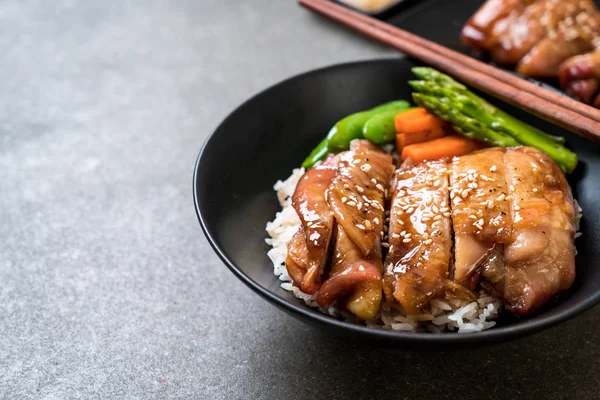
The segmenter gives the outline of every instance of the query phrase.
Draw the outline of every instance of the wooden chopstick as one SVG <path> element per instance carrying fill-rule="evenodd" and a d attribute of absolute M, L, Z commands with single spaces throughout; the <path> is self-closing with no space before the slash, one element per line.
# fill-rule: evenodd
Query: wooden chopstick
<path fill-rule="evenodd" d="M 600 142 L 600 110 L 594 108 L 546 89 L 487 64 L 432 42 L 386 23 L 364 15 L 327 0 L 299 0 L 300 4 L 349 27 L 358 32 L 377 40 L 449 74 L 466 84 L 509 103 L 592 140 Z"/>

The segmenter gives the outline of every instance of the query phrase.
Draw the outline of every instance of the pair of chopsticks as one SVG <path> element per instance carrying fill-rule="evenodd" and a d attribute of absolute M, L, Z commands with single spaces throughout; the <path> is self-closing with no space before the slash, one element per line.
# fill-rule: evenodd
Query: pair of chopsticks
<path fill-rule="evenodd" d="M 451 75 L 463 83 L 532 113 L 546 120 L 592 140 L 600 142 L 600 110 L 554 92 L 504 71 L 381 21 L 372 18 L 327 0 L 298 0 L 301 5 L 340 23 L 358 32 L 381 42 L 427 64 Z"/>

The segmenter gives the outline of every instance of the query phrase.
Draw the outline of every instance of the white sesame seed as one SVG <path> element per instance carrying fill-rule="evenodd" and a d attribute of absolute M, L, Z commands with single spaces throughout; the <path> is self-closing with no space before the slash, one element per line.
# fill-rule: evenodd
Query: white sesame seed
<path fill-rule="evenodd" d="M 501 233 L 504 229 L 505 228 L 499 228 L 497 232 L 497 233 Z"/>
<path fill-rule="evenodd" d="M 443 213 L 449 211 L 449 208 L 447 207 L 442 207 L 439 209 L 440 210 L 438 211 Z"/>
<path fill-rule="evenodd" d="M 422 222 L 426 222 L 430 221 L 431 218 L 425 217 L 424 216 L 421 220 Z"/>
<path fill-rule="evenodd" d="M 405 238 L 410 238 L 412 235 L 412 233 L 407 233 L 405 236 Z"/>
<path fill-rule="evenodd" d="M 404 225 L 404 222 L 401 220 L 397 220 L 397 223 L 400 225 Z"/>
<path fill-rule="evenodd" d="M 405 231 L 401 231 L 400 234 L 401 236 L 405 236 L 407 232 L 404 230 Z"/>
<path fill-rule="evenodd" d="M 499 201 L 503 201 L 506 197 L 507 196 L 503 193 L 495 200 Z"/>
<path fill-rule="evenodd" d="M 469 189 L 465 189 L 461 194 L 461 196 L 463 199 L 466 198 L 471 190 Z"/>
<path fill-rule="evenodd" d="M 384 191 L 384 187 L 380 184 L 378 184 L 377 183 L 376 188 L 383 192 Z"/>
<path fill-rule="evenodd" d="M 403 190 L 399 190 L 398 192 L 398 196 L 403 196 L 407 193 Z"/>
<path fill-rule="evenodd" d="M 474 215 L 469 215 L 468 218 L 471 219 L 475 220 L 478 218 Z"/>
<path fill-rule="evenodd" d="M 434 217 L 434 221 L 438 221 L 442 219 L 442 216 L 441 215 L 437 215 Z"/>
<path fill-rule="evenodd" d="M 440 186 L 440 181 L 438 178 L 435 182 L 434 180 L 433 186 L 437 188 L 438 187 Z"/>
<path fill-rule="evenodd" d="M 371 182 L 374 184 L 377 184 L 377 180 L 375 178 L 371 178 Z"/>
<path fill-rule="evenodd" d="M 386 248 L 389 248 L 390 247 L 389 243 L 383 242 L 382 241 L 381 245 Z"/>
<path fill-rule="evenodd" d="M 408 209 L 407 212 L 409 214 L 413 213 L 414 212 L 414 208 L 412 207 Z"/>
<path fill-rule="evenodd" d="M 372 226 L 370 221 L 369 220 L 365 220 L 364 224 L 366 227 L 366 228 L 370 229 Z"/>
<path fill-rule="evenodd" d="M 350 188 L 349 184 L 345 184 L 342 186 L 346 189 L 349 189 Z"/>
<path fill-rule="evenodd" d="M 400 235 L 395 233 L 394 233 L 390 236 L 393 238 L 400 238 Z"/>
<path fill-rule="evenodd" d="M 430 218 L 432 218 L 436 215 L 432 213 L 425 213 L 424 212 L 423 217 Z"/>
<path fill-rule="evenodd" d="M 376 216 L 373 220 L 373 221 L 375 224 L 379 224 L 379 220 Z"/>
<path fill-rule="evenodd" d="M 410 243 L 411 241 L 411 239 L 405 239 L 404 238 L 403 243 Z"/>
<path fill-rule="evenodd" d="M 348 201 L 346 204 L 349 206 L 356 206 L 357 203 L 354 201 Z"/>
<path fill-rule="evenodd" d="M 533 188 L 532 191 L 534 192 L 538 192 L 538 188 Z"/>
<path fill-rule="evenodd" d="M 439 211 L 438 207 L 434 204 L 432 207 L 432 209 L 434 213 L 438 213 Z"/>
<path fill-rule="evenodd" d="M 422 236 L 423 239 L 428 239 L 429 237 L 429 235 L 426 231 Z"/>
<path fill-rule="evenodd" d="M 465 172 L 468 174 L 473 174 L 477 172 L 475 169 L 470 169 Z"/>
<path fill-rule="evenodd" d="M 456 205 L 460 204 L 462 200 L 458 197 L 457 197 L 453 200 L 453 204 Z"/>
<path fill-rule="evenodd" d="M 444 217 L 450 217 L 451 213 L 450 215 L 450 212 L 446 212 L 442 215 L 444 215 Z"/>
<path fill-rule="evenodd" d="M 357 209 L 360 211 L 362 209 L 363 205 L 362 201 L 361 203 L 360 201 L 357 205 Z"/>
<path fill-rule="evenodd" d="M 492 201 L 490 200 L 488 200 L 487 204 L 487 208 L 490 209 L 492 209 L 494 206 Z"/>
<path fill-rule="evenodd" d="M 341 199 L 342 203 L 346 203 L 347 199 L 348 201 L 347 197 L 342 197 Z"/>
<path fill-rule="evenodd" d="M 483 225 L 484 223 L 484 219 L 480 219 L 477 223 L 479 225 Z"/>
<path fill-rule="evenodd" d="M 512 191 L 516 190 L 515 189 L 514 185 L 510 184 L 512 185 L 509 185 L 509 189 Z"/>
<path fill-rule="evenodd" d="M 383 229 L 386 233 L 389 229 L 386 225 L 383 225 Z"/>
<path fill-rule="evenodd" d="M 424 244 L 427 245 L 431 244 L 433 241 L 432 239 L 428 239 L 424 241 Z"/>
<path fill-rule="evenodd" d="M 511 195 L 507 196 L 506 195 L 506 200 L 509 201 L 513 199 L 513 196 Z"/>
<path fill-rule="evenodd" d="M 356 188 L 359 193 L 364 193 L 364 190 L 361 186 L 357 185 Z"/>
<path fill-rule="evenodd" d="M 362 162 L 360 161 L 362 160 L 356 159 L 353 161 L 351 162 L 356 165 Z"/>
<path fill-rule="evenodd" d="M 514 209 L 515 211 L 519 211 L 521 209 L 520 206 L 516 205 L 515 204 Z"/>
<path fill-rule="evenodd" d="M 360 168 L 362 171 L 367 172 L 371 170 L 371 165 L 369 164 L 365 164 L 360 167 Z"/>
<path fill-rule="evenodd" d="M 496 165 L 492 165 L 490 168 L 491 173 L 492 172 L 495 172 L 497 169 Z"/>
<path fill-rule="evenodd" d="M 360 224 L 357 224 L 356 227 L 361 230 L 365 230 L 366 229 L 364 225 Z"/>
<path fill-rule="evenodd" d="M 388 191 L 388 189 L 385 189 L 384 192 L 384 197 L 387 198 L 389 194 Z"/>

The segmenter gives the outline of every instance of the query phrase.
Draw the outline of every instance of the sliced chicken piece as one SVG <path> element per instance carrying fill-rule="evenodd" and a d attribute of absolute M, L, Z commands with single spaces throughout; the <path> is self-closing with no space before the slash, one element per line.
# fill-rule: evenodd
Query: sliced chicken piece
<path fill-rule="evenodd" d="M 599 87 L 600 75 L 600 49 L 586 54 L 578 55 L 570 58 L 561 64 L 559 68 L 558 77 L 562 88 L 571 96 L 579 100 L 589 104 L 593 102 Z"/>
<path fill-rule="evenodd" d="M 600 82 L 594 78 L 589 79 L 585 79 L 575 80 L 563 86 L 563 90 L 570 96 L 577 100 L 582 102 L 586 104 L 590 104 L 594 100 L 599 88 Z"/>
<path fill-rule="evenodd" d="M 396 301 L 410 314 L 417 314 L 427 307 L 431 298 L 449 295 L 470 300 L 474 298 L 472 293 L 449 279 L 449 267 L 452 247 L 450 213 L 450 206 L 448 202 L 448 175 L 445 161 L 428 161 L 415 166 L 403 166 L 396 174 L 396 181 L 390 215 L 389 238 L 390 249 L 385 262 L 384 289 L 387 299 L 392 303 Z"/>
<path fill-rule="evenodd" d="M 492 44 L 496 42 L 496 37 L 492 35 L 494 27 L 498 22 L 508 17 L 512 14 L 520 14 L 531 1 L 517 0 L 487 0 L 469 20 L 462 29 L 461 36 L 463 43 L 478 50 L 488 50 L 492 48 Z"/>
<path fill-rule="evenodd" d="M 544 304 L 554 295 L 569 288 L 573 283 L 575 275 L 575 257 L 574 236 L 575 232 L 573 199 L 570 188 L 562 171 L 545 153 L 530 147 L 522 147 L 507 150 L 504 156 L 514 229 L 514 240 L 504 248 L 506 268 L 504 294 L 508 309 L 516 314 L 523 315 L 529 314 Z"/>
<path fill-rule="evenodd" d="M 509 203 L 506 198 L 506 182 L 504 162 L 504 148 L 495 147 L 478 151 L 474 153 L 460 157 L 455 157 L 450 164 L 450 196 L 452 203 L 452 218 L 455 240 L 454 252 L 455 256 L 453 279 L 472 289 L 478 283 L 477 279 L 480 266 L 489 258 L 492 253 L 496 243 L 505 243 L 512 233 L 512 222 L 510 214 Z"/>
<path fill-rule="evenodd" d="M 286 261 L 286 267 L 295 284 L 305 293 L 314 294 L 319 288 L 321 284 L 321 279 L 327 260 L 329 246 L 332 234 L 334 219 L 325 197 L 325 193 L 336 173 L 337 167 L 337 157 L 329 156 L 320 164 L 307 171 L 302 177 L 298 183 L 292 198 L 292 204 L 302 223 L 301 228 L 288 245 L 288 257 Z"/>
<path fill-rule="evenodd" d="M 555 30 L 560 22 L 570 17 L 572 18 L 583 11 L 593 12 L 596 8 L 591 0 L 539 0 L 531 3 L 520 12 L 515 12 L 495 25 L 492 33 L 497 39 L 497 43 L 489 49 L 492 59 L 501 65 L 510 66 L 516 65 L 530 50 L 550 33 Z"/>
<path fill-rule="evenodd" d="M 505 285 L 506 267 L 504 259 L 504 245 L 495 244 L 491 254 L 481 266 L 481 286 L 494 296 L 500 298 L 504 298 Z"/>
<path fill-rule="evenodd" d="M 552 78 L 557 76 L 560 65 L 569 58 L 579 54 L 586 53 L 594 49 L 594 39 L 598 37 L 600 25 L 598 21 L 600 14 L 596 12 L 592 14 L 587 11 L 583 11 L 574 17 L 568 17 L 559 23 L 555 30 L 548 32 L 547 36 L 532 48 L 521 60 L 518 65 L 516 71 L 521 74 L 527 76 L 541 78 Z"/>
<path fill-rule="evenodd" d="M 392 157 L 367 141 L 360 140 L 351 142 L 351 150 L 340 155 L 337 174 L 327 191 L 327 201 L 334 214 L 337 228 L 331 273 L 323 284 L 317 298 L 318 304 L 323 307 L 329 306 L 338 300 L 343 301 L 348 310 L 363 320 L 373 319 L 379 310 L 382 294 L 381 281 L 382 257 L 381 236 L 383 227 L 385 199 L 389 189 L 389 185 L 394 169 Z"/>

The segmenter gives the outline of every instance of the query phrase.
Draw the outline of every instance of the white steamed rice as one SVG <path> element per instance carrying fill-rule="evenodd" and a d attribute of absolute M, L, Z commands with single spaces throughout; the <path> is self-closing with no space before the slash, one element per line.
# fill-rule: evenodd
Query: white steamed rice
<path fill-rule="evenodd" d="M 401 310 L 391 308 L 384 304 L 377 318 L 373 321 L 365 322 L 368 327 L 379 329 L 400 331 L 441 333 L 454 331 L 460 333 L 478 332 L 495 326 L 495 321 L 503 307 L 502 301 L 481 290 L 476 301 L 465 305 L 456 300 L 434 299 L 430 301 L 430 314 L 408 315 Z M 275 219 L 267 224 L 266 229 L 270 237 L 265 240 L 268 245 L 272 247 L 268 253 L 274 267 L 274 274 L 282 281 L 281 286 L 284 290 L 291 291 L 295 297 L 303 300 L 307 305 L 317 308 L 322 312 L 336 318 L 342 318 L 351 322 L 360 322 L 351 314 L 333 307 L 325 308 L 319 307 L 316 302 L 316 295 L 305 294 L 292 284 L 292 280 L 287 272 L 285 264 L 288 243 L 299 228 L 301 223 L 295 211 L 291 205 L 291 197 L 299 180 L 305 172 L 302 167 L 294 170 L 291 176 L 284 181 L 279 181 L 274 185 L 282 210 L 276 214 Z M 575 201 L 576 223 L 578 230 L 581 211 L 579 205 Z"/>

